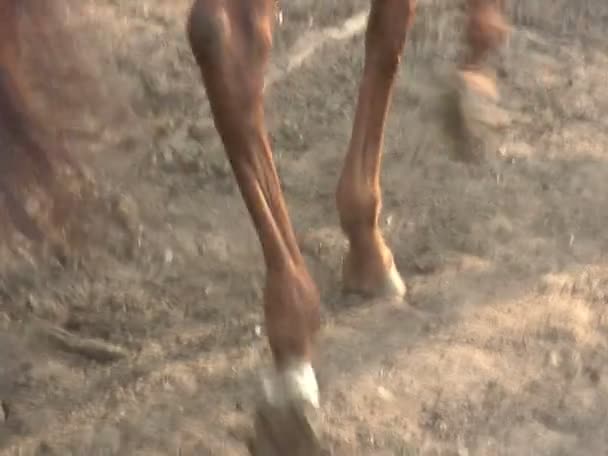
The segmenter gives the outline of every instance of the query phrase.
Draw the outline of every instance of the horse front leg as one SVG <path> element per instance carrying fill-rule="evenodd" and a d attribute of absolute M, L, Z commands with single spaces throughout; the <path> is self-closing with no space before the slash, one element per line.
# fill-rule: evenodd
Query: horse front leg
<path fill-rule="evenodd" d="M 342 228 L 349 240 L 349 250 L 343 264 L 343 283 L 345 291 L 360 293 L 369 296 L 379 295 L 401 299 L 405 294 L 406 288 L 394 263 L 393 256 L 380 230 L 379 221 L 381 206 L 381 192 L 380 179 L 382 146 L 386 119 L 391 99 L 393 85 L 404 47 L 407 31 L 414 18 L 415 0 L 373 0 L 365 38 L 365 61 L 362 79 L 360 84 L 355 117 L 350 142 L 336 192 L 337 207 Z"/>
<path fill-rule="evenodd" d="M 319 406 L 319 392 L 312 364 L 314 338 L 320 326 L 319 294 L 310 276 L 298 246 L 277 175 L 265 122 L 263 101 L 264 73 L 270 54 L 274 0 L 197 0 L 192 9 L 188 25 L 188 38 L 203 78 L 216 127 L 262 246 L 266 269 L 266 283 L 264 295 L 264 309 L 267 334 L 274 361 L 274 373 L 264 380 L 264 397 L 256 420 L 257 438 L 249 451 L 267 455 L 313 455 L 311 448 L 314 441 L 307 432 L 308 428 L 300 412 L 306 405 Z M 299 440 L 303 449 L 297 450 Z"/>

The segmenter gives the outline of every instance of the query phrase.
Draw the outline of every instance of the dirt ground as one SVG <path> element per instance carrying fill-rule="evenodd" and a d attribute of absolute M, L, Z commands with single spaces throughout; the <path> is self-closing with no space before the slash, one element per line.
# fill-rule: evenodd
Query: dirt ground
<path fill-rule="evenodd" d="M 383 177 L 385 230 L 410 291 L 405 306 L 343 298 L 340 292 L 340 261 L 346 245 L 338 227 L 333 194 L 350 132 L 356 90 L 363 59 L 362 34 L 364 0 L 285 0 L 283 24 L 277 31 L 267 99 L 269 125 L 282 182 L 306 257 L 323 293 L 324 321 L 319 370 L 322 393 L 323 436 L 335 455 L 519 455 L 608 455 L 608 163 L 604 150 L 608 142 L 608 45 L 601 31 L 608 23 L 607 2 L 523 0 L 510 5 L 515 33 L 497 62 L 503 106 L 511 123 L 494 137 L 485 162 L 471 166 L 450 159 L 449 146 L 436 115 L 442 110 L 434 81 L 458 57 L 461 16 L 451 1 L 421 1 L 396 88 L 386 139 Z M 125 102 L 133 112 L 132 120 L 103 132 L 112 142 L 89 159 L 109 215 L 97 218 L 97 236 L 85 256 L 35 261 L 24 255 L 3 265 L 0 291 L 0 455 L 245 455 L 243 437 L 248 429 L 260 369 L 269 364 L 261 311 L 262 262 L 259 246 L 212 124 L 206 99 L 183 33 L 188 0 L 134 0 L 87 7 L 92 33 L 103 38 L 101 69 L 117 81 L 108 100 Z"/>

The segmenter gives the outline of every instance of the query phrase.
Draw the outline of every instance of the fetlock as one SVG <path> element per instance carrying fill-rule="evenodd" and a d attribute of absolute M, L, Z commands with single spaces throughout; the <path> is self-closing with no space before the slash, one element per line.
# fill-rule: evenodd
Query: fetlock
<path fill-rule="evenodd" d="M 375 231 L 364 241 L 358 236 L 355 241 L 351 240 L 350 248 L 343 261 L 343 291 L 361 294 L 365 296 L 384 296 L 388 295 L 402 297 L 405 293 L 405 287 L 395 265 L 393 255 L 379 231 Z"/>

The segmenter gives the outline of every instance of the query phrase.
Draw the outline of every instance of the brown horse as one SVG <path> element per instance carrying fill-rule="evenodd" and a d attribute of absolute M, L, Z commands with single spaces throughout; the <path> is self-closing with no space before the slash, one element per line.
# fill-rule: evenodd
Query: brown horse
<path fill-rule="evenodd" d="M 320 298 L 298 245 L 282 193 L 265 124 L 264 101 L 264 74 L 269 59 L 276 0 L 195 0 L 187 26 L 189 41 L 202 75 L 216 125 L 243 197 L 259 237 L 265 259 L 266 277 L 264 304 L 266 327 L 275 367 L 274 374 L 264 382 L 266 402 L 275 410 L 299 410 L 302 403 L 319 407 L 319 393 L 312 365 L 315 338 L 320 326 Z M 351 138 L 336 193 L 337 210 L 342 228 L 349 241 L 349 250 L 343 265 L 343 285 L 345 290 L 366 295 L 402 299 L 407 291 L 379 226 L 381 203 L 380 172 L 383 136 L 393 85 L 408 31 L 414 18 L 415 0 L 372 0 L 365 40 L 365 62 Z M 44 127 L 30 113 L 27 92 L 20 84 L 21 74 L 17 20 L 19 8 L 29 7 L 32 15 L 36 15 L 36 5 L 47 3 L 33 0 L 0 0 L 0 187 L 0 195 L 16 222 L 24 213 L 11 184 L 42 177 L 45 185 L 53 187 L 53 166 L 60 149 L 43 137 Z M 506 39 L 507 29 L 502 13 L 502 0 L 467 0 L 468 18 L 466 38 L 467 52 L 458 74 L 465 87 L 494 94 L 494 82 L 480 71 L 486 56 Z M 257 450 L 258 454 L 297 454 L 290 437 L 275 434 L 269 447 Z M 39 23 L 52 20 L 47 11 L 38 13 Z M 293 435 L 304 435 L 301 419 Z M 268 427 L 258 427 L 258 433 L 273 433 Z M 311 449 L 301 454 L 312 454 Z"/>

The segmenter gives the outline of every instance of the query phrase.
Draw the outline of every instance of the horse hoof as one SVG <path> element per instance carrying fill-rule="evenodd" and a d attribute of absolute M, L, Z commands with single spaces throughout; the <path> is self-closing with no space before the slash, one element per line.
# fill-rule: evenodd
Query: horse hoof
<path fill-rule="evenodd" d="M 381 297 L 391 300 L 398 301 L 402 301 L 405 297 L 407 293 L 407 288 L 395 264 L 393 264 L 387 276 L 383 287 L 378 294 Z"/>
<path fill-rule="evenodd" d="M 328 454 L 321 444 L 319 420 L 317 410 L 302 402 L 276 405 L 265 400 L 259 403 L 255 411 L 254 424 L 254 435 L 248 439 L 247 446 L 251 456 L 324 456 Z"/>

